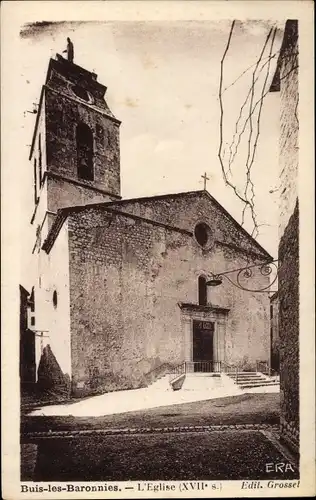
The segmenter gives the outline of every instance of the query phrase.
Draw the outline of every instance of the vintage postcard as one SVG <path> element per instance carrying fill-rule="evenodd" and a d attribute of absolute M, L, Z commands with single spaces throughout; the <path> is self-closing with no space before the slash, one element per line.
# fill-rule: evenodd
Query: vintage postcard
<path fill-rule="evenodd" d="M 313 102 L 313 3 L 308 1 L 98 2 L 83 1 L 3 2 L 1 24 L 2 96 L 2 288 L 3 292 L 2 383 L 3 499 L 127 498 L 297 497 L 315 495 L 314 348 Z"/>

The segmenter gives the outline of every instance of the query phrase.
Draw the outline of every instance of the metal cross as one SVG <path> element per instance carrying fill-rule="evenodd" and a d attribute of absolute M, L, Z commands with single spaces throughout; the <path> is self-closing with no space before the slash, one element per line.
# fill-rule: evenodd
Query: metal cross
<path fill-rule="evenodd" d="M 204 190 L 206 190 L 206 184 L 208 180 L 210 180 L 207 176 L 206 172 L 205 171 L 204 175 L 200 176 L 204 179 Z"/>

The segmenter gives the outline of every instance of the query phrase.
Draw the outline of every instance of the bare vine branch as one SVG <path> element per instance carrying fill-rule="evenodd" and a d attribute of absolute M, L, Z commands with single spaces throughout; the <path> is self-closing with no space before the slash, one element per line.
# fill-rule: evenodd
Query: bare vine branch
<path fill-rule="evenodd" d="M 252 91 L 252 86 L 251 86 L 245 99 L 240 109 L 239 115 L 235 125 L 235 129 L 234 133 L 233 138 L 229 146 L 230 156 L 229 154 L 228 169 L 227 171 L 231 174 L 232 174 L 231 169 L 231 167 L 234 161 L 236 154 L 237 150 L 233 155 L 233 151 L 232 149 L 235 144 L 235 140 L 238 132 L 238 128 L 240 121 L 242 117 L 243 111 L 247 103 Z M 258 72 L 258 76 L 255 78 L 254 85 L 258 80 L 260 75 L 265 66 L 270 62 L 270 60 L 274 58 L 277 53 L 276 53 L 270 57 L 261 67 Z M 239 147 L 240 142 L 239 140 L 238 145 Z"/>
<path fill-rule="evenodd" d="M 258 72 L 258 76 L 256 78 L 256 73 L 259 65 L 262 60 L 262 57 L 267 44 L 271 34 L 272 28 L 268 34 L 263 48 L 259 58 L 255 66 L 256 66 L 252 76 L 252 84 L 245 99 L 245 100 L 240 109 L 240 112 L 235 126 L 235 130 L 232 141 L 229 147 L 230 153 L 228 165 L 228 170 L 231 174 L 231 167 L 234 161 L 240 141 L 239 139 L 234 155 L 232 149 L 235 143 L 235 139 L 238 132 L 238 128 L 240 121 L 242 117 L 243 111 L 247 103 L 250 96 L 254 97 L 254 87 L 259 78 L 262 71 L 267 64 L 270 64 L 271 59 L 278 53 L 267 56 L 268 60 L 262 65 Z"/>
<path fill-rule="evenodd" d="M 260 123 L 261 115 L 263 104 L 263 98 L 260 102 L 259 109 L 256 122 L 257 124 L 257 130 L 255 140 L 253 145 L 253 149 L 251 161 L 247 167 L 247 175 L 249 175 L 249 181 L 250 179 L 250 172 L 252 167 L 254 163 L 260 132 Z M 269 59 L 267 70 L 264 82 L 261 93 L 261 97 L 264 94 L 269 76 L 270 70 L 270 65 L 271 59 Z M 272 51 L 277 30 L 275 27 L 273 34 L 270 49 L 270 56 L 272 53 Z M 251 202 L 254 207 L 254 200 L 255 196 L 254 185 L 252 181 L 250 181 L 251 185 L 252 193 Z"/>
<path fill-rule="evenodd" d="M 254 186 L 251 177 L 250 172 L 251 168 L 251 164 L 249 163 L 251 154 L 251 144 L 253 131 L 252 114 L 252 110 L 254 97 L 256 77 L 256 73 L 261 61 L 268 42 L 270 38 L 272 31 L 272 27 L 267 36 L 259 57 L 255 66 L 252 76 L 251 95 L 249 109 L 250 119 L 249 121 L 250 127 L 248 139 L 248 149 L 246 163 L 246 180 L 244 192 L 244 198 L 248 201 L 248 190 L 250 184 L 254 194 Z M 250 205 L 248 205 L 251 209 L 251 217 L 254 225 L 253 234 L 257 228 L 256 215 L 254 209 L 254 204 L 252 200 L 250 200 Z M 241 225 L 245 224 L 244 223 L 247 206 L 246 204 L 242 212 L 242 220 Z"/>
<path fill-rule="evenodd" d="M 232 23 L 228 39 L 225 50 L 222 57 L 220 65 L 221 70 L 220 73 L 219 94 L 220 112 L 220 133 L 219 144 L 218 157 L 221 165 L 222 173 L 226 185 L 232 188 L 238 198 L 245 204 L 249 204 L 249 201 L 243 198 L 241 194 L 238 192 L 237 187 L 232 184 L 228 179 L 225 170 L 222 158 L 223 138 L 223 121 L 224 113 L 222 97 L 222 91 L 224 72 L 223 68 L 226 55 L 228 51 L 235 23 L 235 19 Z"/>
<path fill-rule="evenodd" d="M 235 84 L 236 84 L 238 80 L 252 68 L 255 66 L 256 66 L 257 62 L 250 66 L 239 75 L 231 84 L 226 87 L 225 88 L 222 93 L 223 94 L 230 88 Z M 281 51 L 277 51 L 271 56 L 267 56 L 261 59 L 263 61 L 267 59 L 272 59 Z M 262 68 L 259 70 L 261 71 L 268 61 L 266 61 Z"/>
<path fill-rule="evenodd" d="M 229 186 L 234 192 L 237 197 L 243 204 L 242 215 L 242 225 L 244 224 L 246 211 L 250 210 L 253 225 L 252 236 L 257 239 L 259 232 L 259 227 L 268 224 L 258 224 L 255 209 L 255 187 L 251 175 L 252 168 L 255 160 L 260 133 L 261 115 L 265 96 L 270 92 L 270 88 L 266 89 L 270 73 L 271 60 L 281 51 L 278 51 L 272 54 L 277 28 L 271 28 L 267 36 L 263 47 L 256 63 L 249 67 L 239 75 L 239 77 L 223 90 L 224 70 L 224 62 L 230 46 L 235 21 L 233 21 L 226 46 L 220 64 L 219 100 L 220 108 L 220 131 L 218 155 L 225 184 Z M 223 145 L 223 131 L 224 117 L 223 94 L 226 90 L 234 85 L 243 75 L 253 67 L 252 83 L 246 98 L 241 107 L 237 121 L 235 126 L 235 130 L 232 141 L 229 146 L 228 170 L 225 170 L 224 163 L 224 155 L 227 151 L 226 145 Z M 237 154 L 241 139 L 249 123 L 248 147 L 246 162 L 246 181 L 243 193 L 237 187 L 228 177 L 228 174 L 232 175 L 231 168 Z M 255 92 L 255 85 L 258 80 L 261 73 L 267 65 L 267 69 L 261 91 L 260 97 L 254 104 Z M 239 125 L 242 118 L 245 107 L 248 102 L 250 98 L 248 115 L 244 122 L 242 129 L 238 134 Z M 273 33 L 268 57 L 263 57 L 266 48 L 272 33 Z M 287 73 L 280 78 L 280 81 L 288 77 L 290 73 L 298 68 L 298 65 L 294 65 Z M 254 113 L 259 105 L 259 108 L 254 125 Z M 297 102 L 294 112 L 297 120 L 297 109 L 298 103 Z M 249 188 L 251 188 L 251 197 L 249 198 Z M 261 62 L 266 59 L 265 63 L 260 66 Z"/>
<path fill-rule="evenodd" d="M 245 121 L 242 129 L 238 137 L 238 139 L 237 143 L 235 147 L 235 150 L 233 154 L 233 159 L 234 159 L 237 153 L 237 151 L 241 141 L 241 138 L 245 130 L 250 118 L 250 114 L 249 114 Z M 253 107 L 251 115 L 253 114 L 259 104 L 260 104 L 270 91 L 270 89 L 268 89 L 259 99 L 255 104 Z M 298 68 L 298 65 L 291 68 L 287 74 L 280 78 L 280 82 L 281 81 L 287 77 L 290 73 Z"/>

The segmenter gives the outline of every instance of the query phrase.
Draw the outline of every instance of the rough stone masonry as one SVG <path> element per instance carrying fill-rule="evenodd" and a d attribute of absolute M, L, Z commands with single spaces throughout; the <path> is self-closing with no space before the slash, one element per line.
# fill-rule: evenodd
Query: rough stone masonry
<path fill-rule="evenodd" d="M 299 212 L 298 189 L 298 170 L 299 154 L 298 150 L 299 126 L 297 113 L 299 96 L 298 87 L 298 20 L 293 20 L 286 21 L 284 37 L 279 57 L 277 69 L 271 90 L 280 90 L 280 188 L 279 237 L 280 241 L 278 253 L 279 263 L 279 326 L 280 348 L 280 379 L 281 401 L 281 436 L 294 450 L 299 451 Z"/>

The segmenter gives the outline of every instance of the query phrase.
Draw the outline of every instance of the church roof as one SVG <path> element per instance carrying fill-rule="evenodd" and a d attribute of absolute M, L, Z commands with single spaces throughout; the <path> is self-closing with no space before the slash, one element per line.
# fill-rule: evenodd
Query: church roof
<path fill-rule="evenodd" d="M 198 190 L 186 192 L 174 193 L 145 197 L 134 198 L 114 201 L 68 207 L 58 210 L 58 214 L 43 246 L 44 251 L 49 251 L 53 245 L 58 233 L 69 214 L 83 211 L 89 209 L 98 209 L 102 208 L 108 211 L 136 219 L 172 230 L 178 232 L 182 232 L 191 236 L 194 234 L 192 232 L 180 227 L 168 224 L 152 219 L 147 218 L 124 211 L 120 210 L 124 205 L 136 203 L 149 202 L 154 202 L 160 200 L 186 197 L 207 196 L 210 201 L 227 217 L 235 226 L 237 230 L 241 232 L 258 251 L 261 257 L 269 261 L 273 261 L 273 257 L 244 229 L 208 191 L 204 190 Z"/>
<path fill-rule="evenodd" d="M 108 206 L 123 206 L 130 203 L 140 203 L 148 201 L 152 201 L 165 199 L 179 197 L 184 197 L 202 195 L 206 195 L 212 202 L 215 205 L 219 208 L 221 212 L 227 216 L 235 226 L 237 230 L 242 232 L 252 243 L 260 252 L 264 254 L 267 260 L 273 260 L 273 257 L 251 236 L 234 218 L 210 193 L 206 190 L 196 190 L 194 191 L 184 192 L 167 194 L 148 197 L 143 197 L 127 199 L 119 200 L 105 203 Z"/>
<path fill-rule="evenodd" d="M 86 210 L 97 209 L 101 208 L 109 212 L 120 215 L 137 220 L 141 220 L 145 222 L 159 227 L 163 227 L 169 230 L 188 235 L 189 237 L 193 236 L 193 233 L 185 229 L 174 226 L 150 219 L 126 212 L 121 211 L 107 206 L 108 203 L 95 204 L 73 206 L 60 209 L 46 239 L 43 244 L 42 249 L 49 252 L 53 245 L 64 222 L 67 218 L 69 214 Z"/>
<path fill-rule="evenodd" d="M 30 295 L 30 292 L 27 291 L 23 285 L 19 284 L 20 293 L 27 297 L 28 296 Z"/>

